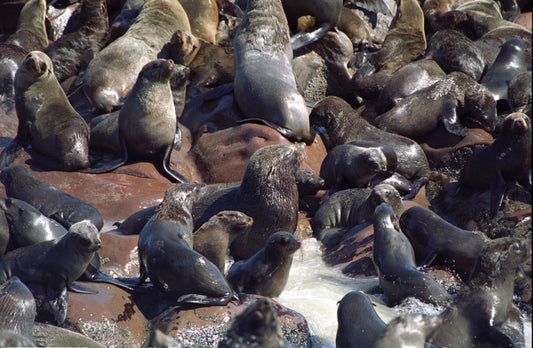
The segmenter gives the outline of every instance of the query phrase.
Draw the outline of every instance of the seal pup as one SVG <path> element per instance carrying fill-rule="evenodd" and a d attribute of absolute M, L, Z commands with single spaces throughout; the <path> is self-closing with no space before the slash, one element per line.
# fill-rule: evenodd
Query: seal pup
<path fill-rule="evenodd" d="M 65 192 L 60 190 L 44 181 L 35 177 L 25 166 L 12 166 L 0 172 L 0 181 L 4 185 L 7 196 L 25 201 L 37 209 L 47 217 L 56 220 L 64 226 L 69 226 L 77 222 L 84 220 L 88 220 L 92 222 L 99 231 L 102 228 L 104 223 L 103 218 L 96 208 L 80 199 Z"/>
<path fill-rule="evenodd" d="M 485 234 L 477 232 L 461 229 L 446 221 L 433 211 L 420 207 L 415 206 L 406 210 L 400 217 L 400 226 L 402 231 L 408 238 L 415 252 L 417 263 L 422 266 L 430 266 L 437 257 L 443 258 L 445 263 L 457 272 L 467 276 L 471 273 L 480 254 L 489 239 Z"/>
<path fill-rule="evenodd" d="M 296 173 L 304 158 L 303 144 L 291 145 L 275 145 L 265 146 L 257 150 L 250 158 L 242 180 L 236 183 L 226 184 L 211 184 L 202 189 L 202 198 L 193 208 L 194 225 L 196 229 L 218 212 L 224 210 L 238 210 L 251 217 L 254 221 L 252 227 L 235 239 L 230 246 L 231 254 L 236 260 L 247 259 L 263 247 L 271 234 L 282 230 L 292 233 L 296 230 L 298 218 L 298 190 L 296 182 Z"/>
<path fill-rule="evenodd" d="M 389 169 L 386 156 L 383 150 L 379 147 L 360 147 L 350 143 L 335 146 L 329 151 L 323 160 L 320 169 L 320 176 L 325 180 L 325 188 L 331 189 L 337 191 L 349 188 L 362 187 L 368 186 L 371 180 L 378 175 L 383 174 Z"/>
<path fill-rule="evenodd" d="M 131 90 L 141 69 L 149 62 L 155 59 L 165 44 L 169 42 L 172 35 L 177 29 L 191 31 L 190 25 L 187 15 L 179 1 L 171 0 L 148 0 L 143 6 L 135 21 L 125 34 L 121 36 L 101 50 L 90 62 L 83 76 L 83 89 L 97 112 L 104 113 L 120 107 Z"/>
<path fill-rule="evenodd" d="M 492 337 L 492 341 L 500 346 L 509 346 L 508 337 L 496 334 L 497 330 L 506 322 L 513 307 L 514 281 L 519 265 L 527 260 L 530 256 L 529 241 L 507 237 L 491 240 L 483 250 L 469 279 L 460 289 L 455 300 L 451 304 L 441 315 L 442 323 L 427 341 L 439 347 L 461 347 L 474 346 L 476 340 L 488 336 Z"/>
<path fill-rule="evenodd" d="M 337 317 L 338 327 L 335 342 L 337 347 L 343 347 L 362 348 L 375 347 L 380 336 L 386 328 L 386 323 L 380 318 L 375 310 L 372 302 L 366 294 L 360 291 L 352 291 L 348 293 L 339 301 L 337 309 Z"/>
<path fill-rule="evenodd" d="M 217 348 L 257 347 L 289 347 L 290 345 L 283 336 L 277 313 L 271 300 L 267 298 L 260 298 L 250 304 L 239 314 L 233 319 L 228 329 L 219 343 Z"/>
<path fill-rule="evenodd" d="M 174 182 L 182 183 L 188 181 L 184 176 L 170 166 L 170 156 L 175 144 L 176 135 L 179 129 L 173 95 L 170 85 L 170 78 L 174 72 L 175 63 L 171 60 L 163 59 L 156 59 L 146 64 L 141 70 L 133 87 L 118 114 L 118 136 L 121 144 L 122 160 L 117 162 L 113 162 L 109 165 L 103 164 L 94 166 L 90 169 L 83 171 L 90 173 L 99 173 L 113 170 L 126 163 L 131 159 L 149 160 L 162 163 L 157 166 L 162 174 Z M 176 72 L 182 82 L 186 81 L 190 72 L 188 68 L 180 65 Z"/>
<path fill-rule="evenodd" d="M 482 128 L 489 132 L 494 130 L 497 119 L 496 100 L 490 90 L 467 75 L 458 71 L 454 71 L 435 83 L 404 98 L 388 111 L 377 116 L 371 121 L 375 126 L 385 131 L 398 134 L 416 140 L 420 140 L 424 138 L 442 124 L 448 133 L 464 137 L 468 131 L 465 124 L 475 124 L 477 128 Z"/>
<path fill-rule="evenodd" d="M 73 171 L 88 167 L 89 163 L 88 155 L 89 129 L 85 121 L 75 110 L 71 105 L 53 73 L 53 64 L 47 55 L 39 51 L 31 51 L 24 59 L 17 71 L 15 77 L 15 99 L 18 122 L 17 136 L 3 151 L 0 155 L 0 169 L 6 168 L 26 147 L 30 146 L 37 152 L 57 162 L 49 165 L 54 169 Z"/>
<path fill-rule="evenodd" d="M 45 25 L 46 11 L 46 0 L 27 0 L 19 13 L 16 31 L 7 38 L 4 42 L 0 43 L 0 105 L 9 115 L 15 108 L 15 89 L 14 85 L 15 75 L 18 68 L 26 55 L 31 51 L 44 49 L 48 44 L 48 38 Z"/>
<path fill-rule="evenodd" d="M 314 140 L 310 133 L 308 111 L 304 99 L 297 89 L 296 83 L 292 68 L 292 60 L 293 56 L 290 44 L 288 23 L 280 0 L 249 0 L 247 4 L 246 12 L 234 38 L 235 69 L 234 88 L 235 101 L 245 116 L 244 122 L 256 121 L 263 123 L 275 129 L 290 140 L 295 141 L 304 141 L 309 144 Z M 264 66 L 272 67 L 266 72 Z"/>
<path fill-rule="evenodd" d="M 269 297 L 278 297 L 284 289 L 287 282 L 292 262 L 294 252 L 299 249 L 301 244 L 298 238 L 291 233 L 282 231 L 271 234 L 264 247 L 248 259 L 235 262 L 230 268 L 226 277 L 232 289 L 240 293 L 256 294 Z"/>
<path fill-rule="evenodd" d="M 383 144 L 391 147 L 397 155 L 397 172 L 413 183 L 412 193 L 403 198 L 413 198 L 423 184 L 427 182 L 430 170 L 427 158 L 419 144 L 409 138 L 383 131 L 372 125 L 358 114 L 345 100 L 333 96 L 329 96 L 324 98 L 313 107 L 310 116 L 311 123 L 323 140 L 327 150 L 331 150 L 335 146 L 353 141 L 369 141 Z"/>
<path fill-rule="evenodd" d="M 140 263 L 140 285 L 149 277 L 156 289 L 180 304 L 215 305 L 225 305 L 232 299 L 233 293 L 224 276 L 216 266 L 204 256 L 192 249 L 193 241 L 193 221 L 191 210 L 194 201 L 198 199 L 202 185 L 195 183 L 187 183 L 172 187 L 166 192 L 163 201 L 158 207 L 155 214 L 146 224 L 139 235 L 138 248 Z"/>
<path fill-rule="evenodd" d="M 341 18 L 341 11 L 343 7 L 343 0 L 305 1 L 282 0 L 283 10 L 285 13 L 290 29 L 297 34 L 291 36 L 291 42 L 292 50 L 295 51 L 307 45 L 320 39 L 330 30 L 338 26 Z M 309 32 L 305 31 L 298 32 L 297 24 L 298 18 L 309 14 L 315 18 L 315 29 Z"/>
<path fill-rule="evenodd" d="M 501 131 L 493 143 L 474 152 L 461 171 L 456 193 L 460 197 L 467 193 L 467 187 L 482 190 L 490 189 L 490 214 L 494 219 L 500 207 L 506 192 L 507 183 L 517 181 L 525 190 L 531 190 L 531 121 L 527 115 L 520 113 L 513 113 L 506 116 L 501 126 Z"/>
<path fill-rule="evenodd" d="M 416 269 L 416 265 L 414 251 L 409 241 L 400 228 L 398 219 L 391 206 L 383 203 L 376 207 L 373 218 L 374 232 L 373 260 L 378 273 L 380 285 L 390 305 L 398 304 L 408 297 L 415 297 L 425 302 L 437 305 L 446 305 L 452 298 L 443 286 L 426 274 Z"/>
<path fill-rule="evenodd" d="M 15 345 L 11 343 L 9 346 L 35 346 L 33 339 L 33 328 L 36 315 L 36 304 L 33 295 L 26 285 L 16 276 L 13 276 L 0 286 L 0 342 L 4 346 L 8 346 L 7 337 L 13 337 L 20 343 Z"/>
<path fill-rule="evenodd" d="M 199 228 L 193 232 L 193 249 L 203 255 L 214 264 L 218 267 L 221 272 L 225 273 L 226 257 L 229 246 L 238 235 L 249 229 L 253 223 L 253 219 L 245 214 L 238 211 L 225 210 L 218 213 L 211 218 Z"/>
<path fill-rule="evenodd" d="M 106 44 L 109 28 L 109 23 L 107 9 L 107 2 L 104 0 L 82 0 L 79 8 L 79 12 L 73 14 L 69 20 L 60 38 L 56 40 L 43 50 L 50 58 L 54 66 L 54 73 L 59 82 L 63 82 L 67 78 L 78 74 L 81 69 L 86 67 L 92 59 Z"/>
<path fill-rule="evenodd" d="M 45 288 L 45 298 L 52 296 L 47 301 L 57 304 L 51 308 L 55 310 L 53 314 L 56 323 L 60 325 L 65 321 L 68 298 L 66 288 L 83 274 L 93 257 L 95 252 L 102 246 L 97 229 L 88 221 L 84 220 L 74 224 L 61 239 L 46 241 L 24 247 L 8 252 L 0 262 L 0 285 L 13 276 L 19 277 L 25 284 L 36 284 Z"/>

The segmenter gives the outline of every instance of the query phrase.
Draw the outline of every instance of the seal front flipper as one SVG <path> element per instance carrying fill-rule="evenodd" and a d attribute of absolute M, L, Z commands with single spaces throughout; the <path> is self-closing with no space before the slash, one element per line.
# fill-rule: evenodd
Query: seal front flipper
<path fill-rule="evenodd" d="M 435 259 L 437 255 L 438 255 L 437 250 L 433 249 L 429 251 L 429 252 L 423 261 L 421 266 L 426 267 L 431 265 Z"/>
<path fill-rule="evenodd" d="M 39 322 L 51 322 L 58 326 L 62 326 L 66 318 L 68 306 L 68 296 L 67 287 L 65 286 L 58 289 L 54 289 L 50 287 L 42 289 L 37 289 L 37 297 L 34 291 L 34 284 L 30 283 L 29 286 L 35 298 L 37 307 L 37 314 L 35 320 Z"/>
<path fill-rule="evenodd" d="M 22 152 L 25 148 L 26 147 L 15 139 L 0 153 L 0 170 L 1 170 L 9 166 Z"/>
<path fill-rule="evenodd" d="M 85 275 L 89 281 L 94 282 L 99 282 L 111 284 L 119 287 L 129 292 L 133 292 L 134 288 L 131 286 L 118 280 L 119 279 L 114 278 L 98 269 L 95 269 L 90 271 L 86 269 Z"/>
<path fill-rule="evenodd" d="M 463 137 L 467 135 L 468 131 L 467 128 L 460 123 L 458 116 L 456 112 L 457 102 L 456 100 L 451 100 L 444 101 L 442 109 L 442 119 L 441 119 L 445 129 L 450 133 L 456 135 Z"/>
<path fill-rule="evenodd" d="M 209 306 L 217 305 L 222 306 L 227 304 L 234 296 L 234 292 L 227 292 L 224 296 L 218 297 L 212 297 L 204 295 L 196 294 L 188 294 L 180 296 L 177 300 L 178 303 L 197 304 Z"/>
<path fill-rule="evenodd" d="M 505 194 L 506 188 L 506 184 L 504 179 L 500 170 L 497 170 L 496 173 L 497 177 L 493 180 L 496 181 L 491 184 L 490 193 L 490 217 L 495 218 L 503 200 Z"/>
<path fill-rule="evenodd" d="M 163 173 L 173 181 L 179 183 L 189 183 L 189 181 L 181 174 L 177 171 L 171 167 L 170 162 L 171 152 L 173 148 L 173 144 L 169 144 L 165 149 L 165 150 L 162 162 L 162 167 Z"/>
<path fill-rule="evenodd" d="M 78 293 L 89 294 L 98 294 L 98 291 L 92 289 L 80 283 L 74 282 L 71 283 L 67 285 L 68 290 Z"/>

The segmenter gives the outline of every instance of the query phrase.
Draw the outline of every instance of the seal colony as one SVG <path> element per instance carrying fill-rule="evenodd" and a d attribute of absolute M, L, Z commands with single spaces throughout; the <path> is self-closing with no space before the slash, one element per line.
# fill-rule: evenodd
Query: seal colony
<path fill-rule="evenodd" d="M 6 197 L 0 197 L 0 290 L 21 279 L 36 299 L 36 316 L 32 318 L 32 304 L 19 299 L 29 316 L 13 318 L 26 328 L 21 336 L 13 336 L 13 326 L 0 326 L 0 340 L 32 340 L 28 327 L 41 320 L 78 327 L 79 304 L 66 307 L 69 292 L 82 273 L 91 279 L 90 267 L 110 267 L 104 262 L 93 265 L 102 230 L 116 211 L 126 218 L 105 240 L 137 240 L 140 272 L 122 288 L 132 296 L 97 288 L 144 319 L 154 335 L 162 322 L 183 333 L 177 318 L 191 307 L 197 317 L 215 318 L 216 307 L 232 317 L 251 292 L 258 298 L 228 330 L 220 347 L 254 339 L 263 345 L 285 346 L 272 305 L 284 289 L 294 253 L 306 237 L 303 216 L 311 222 L 312 235 L 321 241 L 325 260 L 348 262 L 357 278 L 366 264 L 380 285 L 366 292 L 350 293 L 338 304 L 337 346 L 483 346 L 489 342 L 509 346 L 524 345 L 522 312 L 529 304 L 527 289 L 531 231 L 525 226 L 531 210 L 531 87 L 523 82 L 531 79 L 531 31 L 507 20 L 517 16 L 516 2 L 460 1 L 383 0 L 361 9 L 366 1 L 246 1 L 201 1 L 147 0 L 143 5 L 129 0 L 121 11 L 116 1 L 81 1 L 71 23 L 60 38 L 44 35 L 44 0 L 29 0 L 19 18 L 19 28 L 0 46 L 0 71 L 12 77 L 11 104 L 3 99 L 0 110 L 1 180 Z M 438 315 L 400 315 L 387 324 L 374 311 L 375 301 L 404 305 L 414 298 L 446 308 Z M 91 172 L 95 148 L 102 152 L 102 170 L 108 157 L 122 151 L 126 154 L 110 173 Z M 301 36 L 290 37 L 303 22 L 301 14 L 311 14 L 312 41 L 295 51 Z M 144 160 L 163 167 L 160 173 L 183 184 L 171 186 L 144 167 Z M 349 28 L 341 18 L 360 18 L 355 28 Z M 134 187 L 151 198 L 138 199 L 129 192 Z M 113 245 L 107 255 L 131 253 Z M 60 54 L 71 44 L 85 51 Z M 127 322 L 125 313 L 117 313 L 117 326 Z M 188 345 L 169 335 L 167 343 Z M 22 41 L 36 35 L 39 41 L 26 45 Z M 87 293 L 86 304 L 100 298 Z M 223 180 L 209 170 L 227 173 Z M 55 188 L 62 179 L 66 193 Z M 94 193 L 103 184 L 106 195 Z M 168 310 L 180 314 L 171 320 Z M 0 10 L 0 27 L 6 14 Z M 305 332 L 305 324 L 293 332 Z M 118 20 L 110 29 L 109 19 Z"/>

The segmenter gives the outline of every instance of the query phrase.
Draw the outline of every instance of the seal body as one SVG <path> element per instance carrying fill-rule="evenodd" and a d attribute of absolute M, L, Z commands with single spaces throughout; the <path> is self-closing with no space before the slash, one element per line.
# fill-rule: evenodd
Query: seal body
<path fill-rule="evenodd" d="M 309 117 L 304 99 L 298 91 L 292 68 L 292 50 L 289 38 L 289 30 L 286 17 L 280 0 L 269 1 L 263 0 L 250 0 L 248 4 L 246 13 L 237 31 L 234 44 L 235 64 L 234 92 L 235 100 L 247 119 L 255 119 L 272 127 L 291 140 L 312 142 L 309 125 Z M 265 71 L 264 66 L 272 67 Z"/>
<path fill-rule="evenodd" d="M 271 234 L 282 230 L 292 233 L 296 230 L 298 215 L 298 189 L 296 183 L 296 173 L 303 160 L 303 148 L 299 145 L 273 145 L 260 148 L 251 156 L 241 182 L 230 184 L 217 184 L 207 185 L 203 190 L 202 198 L 193 208 L 193 213 L 196 229 L 217 212 L 228 209 L 240 211 L 253 218 L 254 222 L 251 228 L 236 238 L 230 246 L 232 256 L 237 260 L 249 258 L 262 248 Z"/>
<path fill-rule="evenodd" d="M 17 276 L 13 276 L 4 283 L 0 285 L 0 311 L 2 320 L 0 322 L 0 341 L 6 338 L 4 333 L 11 332 L 14 336 L 19 335 L 18 339 L 23 341 L 26 340 L 32 343 L 33 347 L 33 328 L 36 315 L 36 304 L 31 292 L 21 280 Z"/>
<path fill-rule="evenodd" d="M 233 289 L 238 292 L 260 295 L 270 297 L 278 297 L 283 290 L 287 282 L 292 261 L 292 256 L 294 252 L 300 248 L 300 242 L 297 237 L 290 233 L 281 231 L 273 234 L 269 237 L 265 246 L 255 254 L 246 260 L 238 261 L 232 265 L 228 272 L 227 278 L 228 282 Z"/>
<path fill-rule="evenodd" d="M 458 272 L 465 274 L 471 273 L 480 254 L 488 239 L 483 233 L 477 233 L 459 228 L 448 222 L 435 213 L 422 207 L 415 206 L 410 208 L 403 213 L 400 219 L 400 225 L 402 230 L 408 238 L 414 250 L 418 263 L 427 266 L 431 264 L 435 258 L 439 256 L 444 259 L 445 263 Z"/>
<path fill-rule="evenodd" d="M 398 303 L 408 297 L 415 297 L 425 302 L 436 304 L 445 304 L 452 299 L 446 289 L 426 274 L 417 270 L 416 268 L 414 251 L 409 241 L 400 229 L 397 217 L 391 207 L 384 202 L 376 208 L 373 219 L 374 227 L 374 236 L 373 259 L 379 278 L 380 285 L 390 304 Z"/>
<path fill-rule="evenodd" d="M 24 59 L 15 76 L 15 94 L 16 110 L 19 123 L 17 134 L 14 142 L 26 147 L 31 145 L 35 151 L 55 160 L 60 169 L 70 171 L 85 168 L 89 166 L 88 154 L 89 130 L 85 121 L 72 107 L 53 73 L 53 64 L 47 55 L 39 51 L 32 51 Z"/>
<path fill-rule="evenodd" d="M 16 198 L 24 201 L 36 208 L 47 217 L 65 221 L 68 225 L 85 220 L 91 221 L 99 231 L 103 226 L 104 222 L 102 217 L 96 208 L 78 198 L 73 196 L 54 187 L 46 182 L 35 177 L 26 167 L 20 166 L 12 166 L 3 170 L 0 174 L 0 180 L 4 186 L 8 197 Z"/>
<path fill-rule="evenodd" d="M 252 227 L 253 219 L 245 214 L 238 211 L 228 211 L 221 211 L 212 217 L 198 229 L 193 232 L 193 249 L 197 251 L 217 266 L 222 273 L 225 273 L 226 256 L 229 246 L 237 236 Z"/>
<path fill-rule="evenodd" d="M 170 41 L 172 35 L 177 29 L 191 31 L 187 15 L 179 1 L 169 0 L 149 0 L 144 5 L 136 20 L 130 27 L 127 32 L 101 50 L 90 62 L 84 75 L 83 84 L 84 89 L 94 108 L 99 112 L 109 112 L 121 106 L 135 83 L 138 74 L 144 65 L 157 58 L 157 55 L 166 43 Z"/>
<path fill-rule="evenodd" d="M 86 66 L 94 56 L 104 47 L 107 42 L 107 36 L 109 29 L 109 25 L 107 9 L 107 4 L 105 0 L 100 0 L 96 1 L 81 1 L 80 10 L 78 14 L 73 14 L 61 37 L 45 48 L 43 52 L 47 54 L 53 62 L 54 68 L 54 73 L 60 83 L 69 77 L 76 75 L 81 68 Z M 76 24 L 73 24 L 76 18 Z"/>
<path fill-rule="evenodd" d="M 397 155 L 397 172 L 409 180 L 413 183 L 413 190 L 410 196 L 414 196 L 422 185 L 426 182 L 429 174 L 429 164 L 425 154 L 420 146 L 414 141 L 408 138 L 398 135 L 383 131 L 369 123 L 356 112 L 347 102 L 340 98 L 332 96 L 329 96 L 324 98 L 312 108 L 310 119 L 313 127 L 319 131 L 328 151 L 337 145 L 347 143 L 351 141 L 369 141 L 383 144 L 391 147 Z"/>
<path fill-rule="evenodd" d="M 228 303 L 233 294 L 223 275 L 215 265 L 202 255 L 192 249 L 193 220 L 190 210 L 199 193 L 200 184 L 182 184 L 168 190 L 163 201 L 158 208 L 155 215 L 147 222 L 140 234 L 138 244 L 141 276 L 140 281 L 144 282 L 148 276 L 155 287 L 163 293 L 180 303 L 190 303 L 208 305 L 224 305 Z"/>

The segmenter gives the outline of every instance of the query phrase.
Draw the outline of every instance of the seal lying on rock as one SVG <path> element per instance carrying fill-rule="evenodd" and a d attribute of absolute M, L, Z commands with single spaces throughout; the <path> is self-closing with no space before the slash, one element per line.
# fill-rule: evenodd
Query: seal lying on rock
<path fill-rule="evenodd" d="M 278 297 L 283 290 L 287 282 L 294 252 L 300 248 L 300 242 L 297 237 L 290 233 L 281 231 L 272 234 L 264 247 L 248 259 L 239 261 L 233 264 L 228 272 L 227 279 L 231 287 L 236 291 L 241 293 L 256 294 L 269 297 Z"/>

